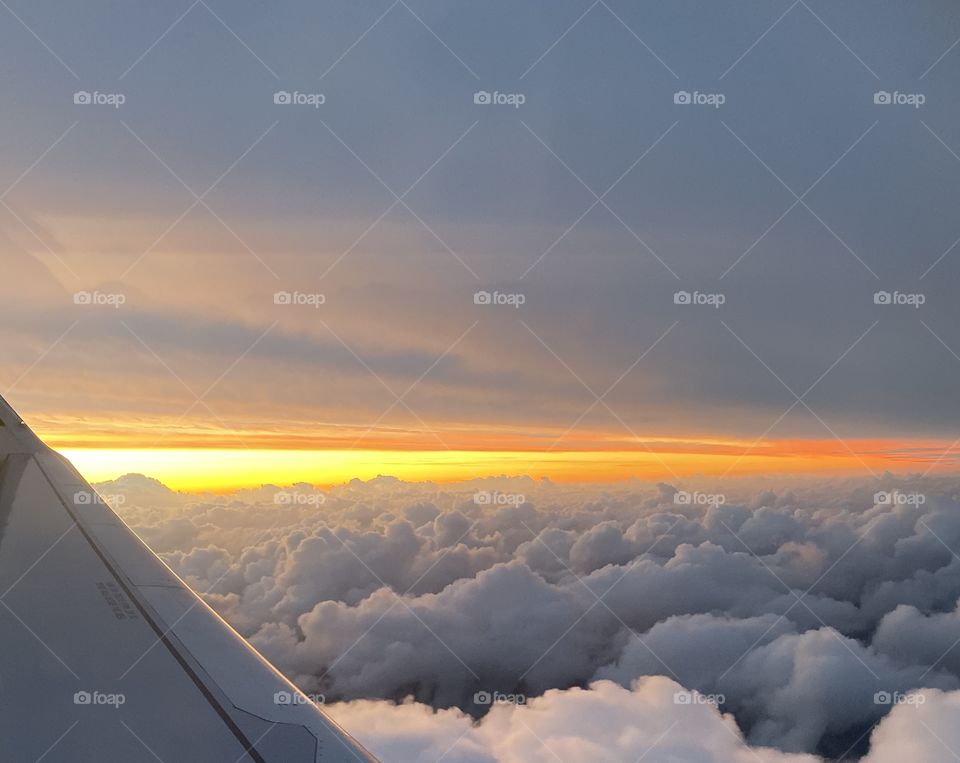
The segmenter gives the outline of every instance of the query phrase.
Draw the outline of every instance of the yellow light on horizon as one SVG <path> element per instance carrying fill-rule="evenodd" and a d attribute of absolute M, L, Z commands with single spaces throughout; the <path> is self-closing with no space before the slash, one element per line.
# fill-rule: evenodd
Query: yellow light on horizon
<path fill-rule="evenodd" d="M 466 451 L 199 449 L 110 449 L 68 448 L 60 450 L 91 483 L 115 479 L 127 473 L 141 473 L 159 480 L 172 489 L 191 492 L 224 492 L 266 484 L 287 485 L 300 482 L 323 486 L 342 484 L 355 478 L 367 480 L 383 474 L 409 481 L 450 482 L 490 476 L 546 476 L 558 482 L 602 482 L 632 478 L 669 480 L 671 476 L 775 473 L 852 472 L 863 470 L 863 461 L 847 453 L 825 452 L 816 449 L 759 454 L 692 452 L 600 451 Z M 875 466 L 883 466 L 878 455 L 870 459 Z"/>

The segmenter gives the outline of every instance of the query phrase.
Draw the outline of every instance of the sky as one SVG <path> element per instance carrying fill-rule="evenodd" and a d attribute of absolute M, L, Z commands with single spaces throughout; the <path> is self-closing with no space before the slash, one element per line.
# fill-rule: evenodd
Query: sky
<path fill-rule="evenodd" d="M 5 115 L 0 154 L 1 394 L 54 446 L 64 450 L 92 480 L 146 472 L 177 488 L 225 490 L 267 482 L 332 484 L 386 473 L 412 480 L 522 474 L 567 481 L 790 472 L 880 474 L 954 469 L 960 371 L 960 323 L 952 286 L 960 273 L 955 198 L 960 189 L 960 19 L 949 2 L 672 2 L 443 3 L 429 0 L 273 4 L 186 0 L 169 4 L 9 2 L 0 34 Z"/>
<path fill-rule="evenodd" d="M 0 1 L 0 358 L 0 393 L 42 438 L 70 458 L 132 529 L 228 622 L 385 761 L 508 763 L 515 761 L 673 759 L 685 762 L 955 761 L 960 675 L 958 628 L 960 304 L 954 294 L 960 273 L 960 12 L 947 0 L 746 0 L 742 2 L 589 0 L 454 2 L 450 0 L 86 2 Z"/>

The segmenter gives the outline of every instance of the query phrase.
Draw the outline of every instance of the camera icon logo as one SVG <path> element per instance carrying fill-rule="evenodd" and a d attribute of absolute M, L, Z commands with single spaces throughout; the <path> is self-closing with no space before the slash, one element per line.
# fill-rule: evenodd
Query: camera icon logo
<path fill-rule="evenodd" d="M 690 705 L 692 702 L 692 696 L 690 692 L 684 691 L 679 691 L 674 693 L 673 698 L 674 704 L 679 705 Z"/>
<path fill-rule="evenodd" d="M 90 92 L 86 91 L 78 91 L 73 94 L 73 100 L 74 104 L 79 105 L 88 105 L 92 103 L 92 96 Z"/>
<path fill-rule="evenodd" d="M 879 105 L 890 105 L 892 102 L 892 96 L 890 92 L 884 91 L 877 91 L 874 95 L 874 104 Z"/>
<path fill-rule="evenodd" d="M 679 305 L 690 305 L 692 301 L 692 298 L 690 293 L 686 291 L 679 291 L 674 293 L 673 300 L 674 304 Z"/>
<path fill-rule="evenodd" d="M 275 293 L 273 298 L 274 304 L 279 305 L 291 305 L 293 298 L 291 292 L 281 291 Z"/>
<path fill-rule="evenodd" d="M 692 497 L 690 493 L 686 491 L 677 491 L 674 495 L 674 505 L 690 505 L 692 502 Z"/>
<path fill-rule="evenodd" d="M 893 501 L 892 500 L 892 493 L 885 491 L 879 491 L 874 494 L 874 505 L 891 505 Z"/>
<path fill-rule="evenodd" d="M 288 91 L 276 91 L 273 95 L 273 102 L 277 105 L 288 105 L 292 103 L 292 94 Z"/>
<path fill-rule="evenodd" d="M 473 300 L 475 305 L 488 305 L 492 304 L 492 296 L 490 292 L 484 291 L 479 291 L 474 294 Z"/>
<path fill-rule="evenodd" d="M 879 291 L 874 294 L 873 298 L 874 304 L 879 305 L 890 305 L 892 302 L 892 296 L 890 292 L 884 291 Z"/>
<path fill-rule="evenodd" d="M 474 105 L 490 105 L 492 102 L 492 94 L 487 91 L 478 91 L 474 93 L 473 99 Z"/>
<path fill-rule="evenodd" d="M 274 694 L 274 705 L 289 705 L 293 704 L 293 695 L 287 691 L 279 691 Z"/>
<path fill-rule="evenodd" d="M 91 704 L 92 698 L 91 692 L 83 691 L 77 691 L 73 697 L 73 701 L 75 705 L 87 705 Z"/>
<path fill-rule="evenodd" d="M 85 491 L 78 491 L 73 496 L 75 505 L 90 505 L 93 501 L 92 496 L 89 492 Z"/>
<path fill-rule="evenodd" d="M 886 691 L 879 691 L 874 694 L 874 703 L 878 705 L 889 705 L 893 700 L 891 693 Z"/>
<path fill-rule="evenodd" d="M 490 692 L 484 691 L 479 691 L 474 694 L 473 700 L 475 704 L 485 706 L 490 705 L 492 701 L 492 697 Z"/>
<path fill-rule="evenodd" d="M 91 293 L 87 291 L 81 291 L 74 294 L 73 298 L 74 304 L 79 305 L 88 305 L 92 304 L 93 297 Z"/>
<path fill-rule="evenodd" d="M 692 103 L 692 97 L 690 92 L 686 91 L 678 91 L 674 93 L 673 100 L 674 104 L 679 105 L 688 105 Z"/>

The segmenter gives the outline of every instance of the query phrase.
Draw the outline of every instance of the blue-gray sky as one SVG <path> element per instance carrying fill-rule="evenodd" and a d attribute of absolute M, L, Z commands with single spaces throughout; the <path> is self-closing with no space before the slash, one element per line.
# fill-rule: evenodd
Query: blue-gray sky
<path fill-rule="evenodd" d="M 0 95 L 5 103 L 0 170 L 2 236 L 5 386 L 14 403 L 62 432 L 84 417 L 126 416 L 171 421 L 214 384 L 187 419 L 201 425 L 257 429 L 273 422 L 416 430 L 476 427 L 507 433 L 567 430 L 609 385 L 631 370 L 576 428 L 633 437 L 952 441 L 957 426 L 960 335 L 955 287 L 960 273 L 956 200 L 960 191 L 960 14 L 950 2 L 856 2 L 507 2 L 231 3 L 165 3 L 10 3 L 0 33 Z M 319 310 L 273 304 L 277 290 L 325 295 Z M 121 309 L 74 305 L 74 292 L 123 293 Z M 477 290 L 524 295 L 522 307 L 474 305 Z M 676 291 L 724 295 L 722 307 L 673 304 Z M 124 95 L 121 107 L 74 104 L 76 91 Z M 922 307 L 874 304 L 877 291 L 924 296 Z M 325 96 L 321 106 L 273 103 L 277 90 Z M 524 96 L 522 106 L 474 103 L 477 90 Z M 675 104 L 677 92 L 722 95 L 722 106 Z M 874 103 L 878 91 L 923 98 L 922 106 Z M 406 403 L 377 418 L 411 384 Z"/>

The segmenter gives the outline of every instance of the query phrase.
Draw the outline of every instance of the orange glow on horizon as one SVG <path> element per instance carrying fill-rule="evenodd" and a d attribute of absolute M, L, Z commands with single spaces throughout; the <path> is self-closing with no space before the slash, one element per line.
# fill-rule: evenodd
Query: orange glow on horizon
<path fill-rule="evenodd" d="M 50 415 L 30 422 L 46 443 L 64 453 L 90 481 L 101 482 L 130 473 L 143 473 L 177 490 L 223 492 L 266 484 L 286 485 L 299 482 L 328 486 L 385 474 L 408 481 L 452 482 L 499 475 L 546 477 L 558 482 L 612 482 L 634 478 L 665 481 L 686 476 L 732 476 L 809 474 L 854 475 L 953 469 L 952 442 L 929 439 L 761 439 L 698 433 L 670 436 L 651 434 L 641 440 L 624 431 L 531 427 L 508 428 L 449 422 L 434 432 L 381 425 L 371 429 L 360 426 L 287 421 L 239 421 L 220 426 L 202 418 L 177 420 L 161 417 L 82 418 Z"/>
<path fill-rule="evenodd" d="M 328 450 L 232 449 L 60 448 L 90 482 L 106 481 L 130 473 L 141 473 L 156 478 L 173 489 L 194 492 L 224 492 L 267 484 L 286 485 L 299 482 L 328 486 L 385 474 L 408 481 L 452 482 L 496 475 L 546 477 L 558 482 L 611 482 L 632 478 L 660 480 L 696 475 L 720 477 L 766 474 L 864 474 L 887 471 L 917 471 L 952 466 L 952 459 L 936 463 L 949 446 L 942 443 L 893 443 L 875 440 L 847 442 L 809 440 L 762 442 L 747 454 L 747 447 L 719 444 L 694 448 L 692 443 L 659 444 L 628 450 L 571 450 L 531 451 L 465 450 Z"/>

